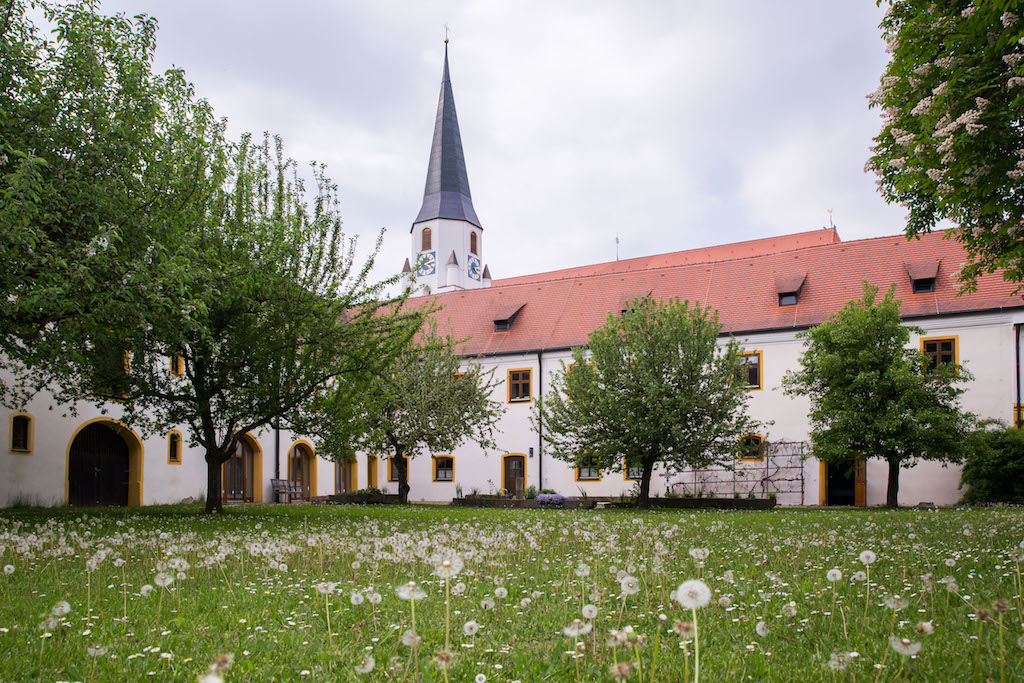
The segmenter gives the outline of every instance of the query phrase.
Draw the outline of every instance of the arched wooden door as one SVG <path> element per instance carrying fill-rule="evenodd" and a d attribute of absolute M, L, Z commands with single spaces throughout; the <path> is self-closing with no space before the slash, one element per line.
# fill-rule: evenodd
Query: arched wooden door
<path fill-rule="evenodd" d="M 312 453 L 303 443 L 293 445 L 288 454 L 288 477 L 290 482 L 299 484 L 302 492 L 299 496 L 293 496 L 293 499 L 310 500 Z"/>
<path fill-rule="evenodd" d="M 222 466 L 222 500 L 226 502 L 254 502 L 254 466 L 255 456 L 254 449 L 245 437 L 238 439 L 235 452 Z"/>
<path fill-rule="evenodd" d="M 129 449 L 127 443 L 114 429 L 103 423 L 94 423 L 86 426 L 75 436 L 70 449 L 68 465 L 68 501 L 71 506 L 127 506 L 129 495 Z"/>

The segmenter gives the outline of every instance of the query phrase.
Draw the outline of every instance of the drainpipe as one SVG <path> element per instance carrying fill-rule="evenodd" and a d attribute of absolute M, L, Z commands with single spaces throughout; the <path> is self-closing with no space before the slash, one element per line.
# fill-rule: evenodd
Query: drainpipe
<path fill-rule="evenodd" d="M 542 415 L 538 410 L 538 490 L 543 490 L 543 422 Z M 542 350 L 537 350 L 538 366 L 538 398 L 543 399 L 543 379 Z"/>
<path fill-rule="evenodd" d="M 1016 409 L 1014 412 L 1014 423 L 1016 427 L 1024 428 L 1024 419 L 1022 419 L 1022 414 L 1024 410 L 1021 405 L 1022 401 L 1022 386 L 1021 375 L 1022 371 L 1021 364 L 1021 330 L 1023 323 L 1018 323 L 1014 325 L 1015 330 L 1016 382 Z"/>
<path fill-rule="evenodd" d="M 275 461 L 274 465 L 275 479 L 280 479 L 280 436 L 279 419 L 275 421 L 274 428 L 274 445 Z"/>

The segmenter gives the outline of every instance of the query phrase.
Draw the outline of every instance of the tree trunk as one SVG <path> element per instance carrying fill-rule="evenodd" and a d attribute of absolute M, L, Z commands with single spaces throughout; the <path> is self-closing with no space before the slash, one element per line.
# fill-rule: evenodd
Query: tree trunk
<path fill-rule="evenodd" d="M 408 502 L 408 495 L 411 488 L 408 481 L 408 459 L 403 456 L 401 447 L 396 447 L 396 456 L 393 462 L 395 468 L 398 475 L 398 489 L 399 501 L 402 505 Z"/>
<path fill-rule="evenodd" d="M 642 509 L 648 509 L 650 505 L 649 489 L 653 471 L 653 463 L 645 459 L 643 466 L 643 472 L 640 484 L 640 490 L 637 500 L 636 507 Z"/>
<path fill-rule="evenodd" d="M 900 464 L 900 460 L 894 457 L 887 458 L 889 466 L 887 494 L 886 506 L 892 508 L 898 507 L 899 476 Z"/>
<path fill-rule="evenodd" d="M 205 458 L 208 464 L 208 480 L 205 512 L 210 513 L 216 512 L 219 513 L 223 511 L 222 496 L 222 467 L 223 461 L 219 458 L 217 453 L 209 450 L 208 449 Z"/>

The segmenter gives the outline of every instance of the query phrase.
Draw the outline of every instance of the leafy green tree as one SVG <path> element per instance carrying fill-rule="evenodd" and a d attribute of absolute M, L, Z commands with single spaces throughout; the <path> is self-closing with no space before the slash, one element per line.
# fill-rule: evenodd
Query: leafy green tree
<path fill-rule="evenodd" d="M 1008 428 L 1003 424 L 988 421 L 983 423 L 970 436 L 960 484 L 968 488 L 963 501 L 972 504 L 1005 503 L 1020 505 L 1024 503 L 1024 429 Z"/>
<path fill-rule="evenodd" d="M 62 4 L 45 0 L 9 0 L 0 6 L 0 333 L 0 354 L 14 366 L 45 366 L 47 359 L 78 353 L 83 331 L 143 325 L 145 310 L 169 306 L 183 292 L 187 265 L 173 259 L 165 248 L 180 226 L 201 219 L 229 172 L 222 126 L 205 101 L 194 99 L 192 89 L 179 70 L 154 75 L 151 68 L 157 22 L 150 18 L 103 17 L 94 0 Z M 5 399 L 12 404 L 24 400 L 24 392 Z"/>
<path fill-rule="evenodd" d="M 984 2 L 965 0 L 893 0 L 881 25 L 892 57 L 877 91 L 868 97 L 872 105 L 881 107 L 884 123 L 868 165 L 879 177 L 881 193 L 888 200 L 909 207 L 907 237 L 931 231 L 939 220 L 947 219 L 956 224 L 953 233 L 972 259 L 961 271 L 961 282 L 968 290 L 976 287 L 977 276 L 1002 268 L 1005 280 L 1024 283 L 1024 77 L 1024 26 L 1016 0 L 992 0 Z"/>
<path fill-rule="evenodd" d="M 961 458 L 972 417 L 959 409 L 958 398 L 964 391 L 962 384 L 972 379 L 966 369 L 952 362 L 929 370 L 926 356 L 908 347 L 911 333 L 922 334 L 923 330 L 901 324 L 900 302 L 894 299 L 895 286 L 876 304 L 877 287 L 865 282 L 862 299 L 850 302 L 829 320 L 798 335 L 806 341 L 800 369 L 786 373 L 783 383 L 787 394 L 809 396 L 811 404 L 811 435 L 814 457 L 833 466 L 852 468 L 856 458 L 879 458 L 889 463 L 887 506 L 897 507 L 900 468 L 910 468 L 921 460 L 956 462 Z"/>
<path fill-rule="evenodd" d="M 543 423 L 544 438 L 555 458 L 578 464 L 585 458 L 600 469 L 621 470 L 625 453 L 631 466 L 642 467 L 638 507 L 648 507 L 650 483 L 654 465 L 661 462 L 673 469 L 701 468 L 735 459 L 740 437 L 755 427 L 746 414 L 747 393 L 735 379 L 740 361 L 740 349 L 735 339 L 722 346 L 718 344 L 720 329 L 717 314 L 706 308 L 675 300 L 664 302 L 647 298 L 638 300 L 620 316 L 609 314 L 606 324 L 589 335 L 589 349 L 574 348 L 572 364 L 553 376 L 550 391 L 539 401 L 533 418 Z"/>
<path fill-rule="evenodd" d="M 305 429 L 331 445 L 330 452 L 346 457 L 355 450 L 390 455 L 398 479 L 400 502 L 407 502 L 410 489 L 408 466 L 410 460 L 423 452 L 448 453 L 469 439 L 483 448 L 494 448 L 495 423 L 504 411 L 504 405 L 490 397 L 498 383 L 493 378 L 493 370 L 485 371 L 471 360 L 463 368 L 463 358 L 456 353 L 456 341 L 437 332 L 436 322 L 431 318 L 421 330 L 415 343 L 410 342 L 367 381 L 356 385 L 340 383 L 323 396 Z"/>
<path fill-rule="evenodd" d="M 308 421 L 312 407 L 326 387 L 337 382 L 356 382 L 376 371 L 405 345 L 420 317 L 398 312 L 402 302 L 383 299 L 383 290 L 390 283 L 368 283 L 372 259 L 358 266 L 354 258 L 354 242 L 343 236 L 333 186 L 318 167 L 313 169 L 317 185 L 311 210 L 304 201 L 306 191 L 292 161 L 285 159 L 280 142 L 267 138 L 257 146 L 245 138 L 233 150 L 231 175 L 209 202 L 205 217 L 179 226 L 174 241 L 161 247 L 186 269 L 183 292 L 166 307 L 145 309 L 145 327 L 127 325 L 136 335 L 126 336 L 123 328 L 96 329 L 83 325 L 84 351 L 51 362 L 45 372 L 24 371 L 26 379 L 44 380 L 56 373 L 61 379 L 54 397 L 69 404 L 83 399 L 120 412 L 124 421 L 148 433 L 160 433 L 175 425 L 188 424 L 190 441 L 204 449 L 208 472 L 206 508 L 210 513 L 222 509 L 222 465 L 232 456 L 243 434 L 273 426 L 294 430 Z"/>

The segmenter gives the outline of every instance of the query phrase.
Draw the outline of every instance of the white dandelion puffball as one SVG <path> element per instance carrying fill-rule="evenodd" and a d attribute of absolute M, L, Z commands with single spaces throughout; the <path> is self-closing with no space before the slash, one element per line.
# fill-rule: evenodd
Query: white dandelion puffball
<path fill-rule="evenodd" d="M 575 575 L 580 578 L 585 578 L 590 575 L 590 567 L 585 563 L 580 563 L 577 567 L 575 571 Z"/>
<path fill-rule="evenodd" d="M 364 603 L 364 597 L 362 593 L 358 592 L 353 592 L 350 597 L 350 603 L 354 606 L 358 606 Z"/>
<path fill-rule="evenodd" d="M 153 586 L 149 584 L 144 584 L 140 589 L 140 595 L 143 597 L 148 597 L 153 590 Z"/>
<path fill-rule="evenodd" d="M 826 575 L 827 580 L 831 582 L 836 582 L 842 579 L 842 572 L 837 568 L 833 568 L 828 571 Z"/>
<path fill-rule="evenodd" d="M 862 563 L 866 565 L 870 565 L 874 563 L 877 559 L 876 555 L 873 551 L 869 550 L 865 550 L 860 553 L 859 559 Z"/>
<path fill-rule="evenodd" d="M 405 631 L 401 637 L 401 643 L 406 646 L 410 647 L 422 641 L 422 637 L 418 636 L 411 628 Z"/>
<path fill-rule="evenodd" d="M 464 567 L 464 560 L 458 555 L 454 555 L 445 559 L 435 558 L 434 565 L 434 575 L 444 579 L 451 579 L 460 573 Z"/>
<path fill-rule="evenodd" d="M 769 633 L 769 628 L 765 621 L 762 620 L 757 623 L 755 627 L 755 633 L 760 637 L 765 638 Z"/>
<path fill-rule="evenodd" d="M 480 627 L 479 623 L 474 620 L 466 621 L 463 627 L 463 632 L 466 636 L 473 637 L 479 631 Z"/>
<path fill-rule="evenodd" d="M 703 548 L 691 548 L 689 551 L 689 555 L 694 559 L 698 561 L 702 561 L 706 560 L 710 553 L 710 550 Z"/>
<path fill-rule="evenodd" d="M 457 582 L 451 589 L 452 593 L 455 595 L 460 595 L 465 592 L 467 587 L 465 583 L 461 582 Z"/>
<path fill-rule="evenodd" d="M 474 683 L 486 683 L 487 677 L 486 679 L 486 675 L 482 673 L 477 673 L 474 679 Z"/>
<path fill-rule="evenodd" d="M 694 609 L 701 608 L 707 605 L 711 598 L 711 591 L 707 584 L 700 580 L 689 580 L 684 582 L 677 588 L 676 595 L 676 599 L 683 608 L 688 609 Z"/>
<path fill-rule="evenodd" d="M 868 578 L 864 571 L 858 571 L 853 574 L 851 578 L 855 581 L 864 581 Z"/>
<path fill-rule="evenodd" d="M 66 601 L 58 601 L 51 610 L 51 614 L 56 617 L 61 617 L 67 615 L 71 610 L 70 604 Z"/>
<path fill-rule="evenodd" d="M 485 597 L 481 602 L 481 607 L 486 610 L 492 610 L 495 606 L 495 601 L 489 597 Z"/>
<path fill-rule="evenodd" d="M 918 654 L 922 648 L 922 644 L 911 640 L 893 635 L 889 639 L 890 646 L 898 653 L 905 656 L 912 656 Z"/>
<path fill-rule="evenodd" d="M 9 575 L 11 574 L 15 571 L 15 567 L 10 564 L 8 564 L 4 566 L 3 570 L 5 574 Z"/>
<path fill-rule="evenodd" d="M 174 582 L 174 578 L 166 572 L 158 572 L 154 577 L 154 582 L 157 586 L 164 587 L 168 586 Z"/>
<path fill-rule="evenodd" d="M 620 580 L 620 584 L 621 590 L 624 595 L 633 595 L 640 591 L 640 587 L 638 579 L 630 575 L 625 575 Z"/>
<path fill-rule="evenodd" d="M 500 586 L 494 590 L 494 594 L 496 598 L 502 599 L 508 596 L 508 590 L 501 586 Z"/>
<path fill-rule="evenodd" d="M 572 623 L 563 629 L 564 635 L 570 637 L 576 637 L 588 634 L 592 629 L 592 624 L 583 621 L 579 619 L 574 619 Z"/>
<path fill-rule="evenodd" d="M 381 594 L 374 591 L 369 593 L 368 598 L 369 602 L 373 605 L 379 604 L 382 600 Z"/>
<path fill-rule="evenodd" d="M 354 667 L 354 668 L 357 673 L 364 674 L 370 673 L 375 667 L 375 660 L 371 655 L 367 655 L 361 662 Z"/>
<path fill-rule="evenodd" d="M 420 588 L 418 586 L 415 581 L 411 581 L 401 586 L 396 589 L 396 593 L 399 598 L 403 600 L 420 600 L 426 597 L 426 593 Z"/>
<path fill-rule="evenodd" d="M 592 619 L 596 617 L 598 613 L 598 609 L 595 605 L 591 604 L 586 604 L 582 609 L 582 616 L 586 619 Z"/>

